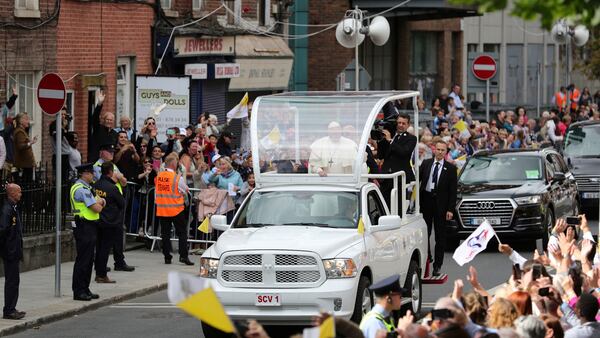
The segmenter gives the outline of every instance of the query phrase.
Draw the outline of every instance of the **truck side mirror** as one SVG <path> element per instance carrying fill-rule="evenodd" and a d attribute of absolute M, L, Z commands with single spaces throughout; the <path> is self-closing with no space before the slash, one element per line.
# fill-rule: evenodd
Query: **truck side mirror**
<path fill-rule="evenodd" d="M 553 177 L 553 181 L 555 181 L 559 183 L 564 181 L 566 178 L 565 174 L 561 172 L 556 172 Z"/>
<path fill-rule="evenodd" d="M 230 225 L 228 224 L 227 223 L 227 219 L 225 215 L 212 215 L 210 219 L 210 223 L 213 228 L 220 231 L 225 231 L 229 229 Z"/>
<path fill-rule="evenodd" d="M 387 216 L 382 216 L 380 217 L 378 222 L 378 226 L 397 226 L 401 224 L 401 217 L 397 215 L 385 215 Z"/>

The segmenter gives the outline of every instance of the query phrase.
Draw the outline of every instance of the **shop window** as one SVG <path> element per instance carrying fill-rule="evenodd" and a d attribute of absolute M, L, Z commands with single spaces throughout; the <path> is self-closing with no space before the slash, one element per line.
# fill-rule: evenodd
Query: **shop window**
<path fill-rule="evenodd" d="M 15 0 L 14 17 L 34 18 L 40 18 L 39 4 L 39 0 Z"/>
<path fill-rule="evenodd" d="M 194 0 L 192 1 L 193 11 L 198 11 L 202 10 L 203 5 L 203 1 L 201 0 Z"/>

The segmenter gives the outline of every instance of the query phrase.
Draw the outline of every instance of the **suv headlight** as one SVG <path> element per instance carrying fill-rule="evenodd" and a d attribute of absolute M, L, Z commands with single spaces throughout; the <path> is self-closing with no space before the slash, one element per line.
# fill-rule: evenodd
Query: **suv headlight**
<path fill-rule="evenodd" d="M 531 195 L 533 196 L 528 196 L 516 198 L 514 199 L 516 203 L 520 205 L 531 204 L 536 204 L 540 203 L 542 199 L 541 196 L 542 195 Z"/>
<path fill-rule="evenodd" d="M 324 267 L 326 275 L 328 279 L 347 278 L 351 278 L 357 276 L 357 269 L 355 264 L 352 259 L 330 259 L 328 260 L 323 260 Z"/>
<path fill-rule="evenodd" d="M 217 276 L 219 261 L 218 259 L 208 258 L 201 258 L 200 261 L 200 277 L 209 278 L 217 278 Z"/>

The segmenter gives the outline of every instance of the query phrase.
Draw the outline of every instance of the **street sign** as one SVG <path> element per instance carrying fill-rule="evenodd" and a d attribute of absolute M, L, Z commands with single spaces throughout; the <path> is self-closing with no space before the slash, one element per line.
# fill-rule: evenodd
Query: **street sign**
<path fill-rule="evenodd" d="M 472 71 L 475 77 L 479 79 L 484 81 L 490 79 L 495 75 L 497 71 L 497 67 L 496 62 L 492 56 L 486 55 L 479 55 L 473 62 L 472 67 Z"/>
<path fill-rule="evenodd" d="M 38 103 L 44 112 L 51 115 L 57 114 L 63 108 L 66 97 L 66 91 L 64 83 L 60 76 L 54 73 L 48 73 L 43 76 L 38 85 L 37 92 Z"/>

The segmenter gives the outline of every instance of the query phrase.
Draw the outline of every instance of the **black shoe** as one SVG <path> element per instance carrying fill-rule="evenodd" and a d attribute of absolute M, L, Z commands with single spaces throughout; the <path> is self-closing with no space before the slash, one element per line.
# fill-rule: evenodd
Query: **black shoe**
<path fill-rule="evenodd" d="M 93 299 L 99 299 L 99 295 L 91 292 L 91 291 L 88 290 L 87 294 Z"/>
<path fill-rule="evenodd" d="M 165 264 L 171 264 L 172 258 L 173 257 L 165 257 L 164 260 Z"/>
<path fill-rule="evenodd" d="M 73 298 L 74 300 L 85 301 L 90 301 L 92 300 L 92 296 L 86 293 L 82 293 L 82 294 L 76 295 L 75 294 Z"/>
<path fill-rule="evenodd" d="M 441 275 L 441 268 L 437 267 L 434 267 L 432 275 L 435 277 L 437 277 Z"/>
<path fill-rule="evenodd" d="M 26 314 L 26 312 L 25 311 L 21 311 L 17 310 L 15 311 L 23 315 L 24 317 Z"/>
<path fill-rule="evenodd" d="M 117 271 L 122 271 L 131 272 L 135 270 L 135 267 L 125 264 L 123 265 L 115 266 L 114 270 Z"/>
<path fill-rule="evenodd" d="M 3 319 L 15 320 L 19 320 L 23 318 L 24 318 L 25 314 L 21 312 L 17 311 L 15 311 L 12 313 L 7 315 L 3 315 Z"/>
<path fill-rule="evenodd" d="M 179 262 L 184 263 L 184 264 L 190 266 L 195 264 L 188 259 L 190 258 L 184 258 L 180 257 L 179 260 Z"/>

